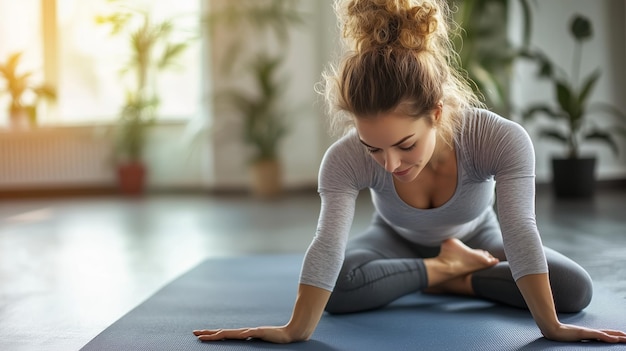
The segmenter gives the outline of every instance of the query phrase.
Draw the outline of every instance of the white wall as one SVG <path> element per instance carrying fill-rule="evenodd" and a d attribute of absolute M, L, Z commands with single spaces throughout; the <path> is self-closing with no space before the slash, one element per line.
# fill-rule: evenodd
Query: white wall
<path fill-rule="evenodd" d="M 566 71 L 571 72 L 574 41 L 569 33 L 569 21 L 576 14 L 586 15 L 592 22 L 595 35 L 583 45 L 583 54 L 581 66 L 581 78 L 598 68 L 602 69 L 602 75 L 590 100 L 610 103 L 626 111 L 626 47 L 626 28 L 624 23 L 626 18 L 625 0 L 552 0 L 534 2 L 533 11 L 532 45 L 540 48 L 555 62 L 559 62 Z M 512 101 L 515 106 L 522 109 L 530 103 L 555 101 L 551 85 L 535 76 L 536 69 L 534 65 L 518 61 L 513 74 L 512 83 Z M 587 143 L 583 145 L 582 150 L 584 154 L 596 154 L 599 158 L 598 178 L 606 180 L 611 179 L 623 179 L 626 175 L 626 143 L 621 139 L 622 148 L 619 156 L 615 157 L 609 149 L 602 144 Z M 548 182 L 551 177 L 549 164 L 552 155 L 564 155 L 563 147 L 551 141 L 537 137 L 537 131 L 533 124 L 524 124 L 534 141 L 537 157 L 537 182 Z M 518 2 L 512 0 L 510 29 L 513 39 L 520 39 L 520 21 Z M 513 115 L 513 119 L 519 120 L 519 116 Z"/>

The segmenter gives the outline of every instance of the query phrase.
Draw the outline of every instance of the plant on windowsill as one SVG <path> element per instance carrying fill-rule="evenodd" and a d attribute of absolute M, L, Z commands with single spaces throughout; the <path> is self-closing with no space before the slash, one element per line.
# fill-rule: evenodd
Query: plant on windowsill
<path fill-rule="evenodd" d="M 626 135 L 626 115 L 611 104 L 598 102 L 590 103 L 589 98 L 601 74 L 598 68 L 579 82 L 581 56 L 583 42 L 591 38 L 593 34 L 592 23 L 585 17 L 577 15 L 571 21 L 570 32 L 575 40 L 572 75 L 568 76 L 566 72 L 550 60 L 544 53 L 537 49 L 524 52 L 523 56 L 536 62 L 539 67 L 538 76 L 549 80 L 553 83 L 556 99 L 556 104 L 541 103 L 530 107 L 522 113 L 525 120 L 529 120 L 539 115 L 547 116 L 554 123 L 541 127 L 540 136 L 549 138 L 563 144 L 566 148 L 567 153 L 565 158 L 553 157 L 552 162 L 553 179 L 552 183 L 557 197 L 590 197 L 594 194 L 596 157 L 582 157 L 580 150 L 581 144 L 588 141 L 599 141 L 608 146 L 617 155 L 619 151 L 617 139 L 618 135 Z"/>
<path fill-rule="evenodd" d="M 150 127 L 154 125 L 160 98 L 155 88 L 158 73 L 173 66 L 182 53 L 186 50 L 190 40 L 176 41 L 170 38 L 175 30 L 174 23 L 170 20 L 153 21 L 148 13 L 128 7 L 120 7 L 119 11 L 107 16 L 99 16 L 95 19 L 98 23 L 111 25 L 111 35 L 123 35 L 129 37 L 130 51 L 130 59 L 122 71 L 123 74 L 132 74 L 134 81 L 133 86 L 127 90 L 125 103 L 121 109 L 119 117 L 113 129 L 115 145 L 114 153 L 117 167 L 119 186 L 122 193 L 130 195 L 140 195 L 144 191 L 148 170 L 144 160 L 144 153 L 147 143 L 147 137 Z"/>
<path fill-rule="evenodd" d="M 5 81 L 5 92 L 9 94 L 10 100 L 8 109 L 9 125 L 15 129 L 26 129 L 37 126 L 37 109 L 42 99 L 44 99 L 52 101 L 56 99 L 56 93 L 53 88 L 45 84 L 36 85 L 32 81 L 33 71 L 19 72 L 19 67 L 22 53 L 14 53 L 9 56 L 6 62 L 0 65 L 0 75 Z"/>

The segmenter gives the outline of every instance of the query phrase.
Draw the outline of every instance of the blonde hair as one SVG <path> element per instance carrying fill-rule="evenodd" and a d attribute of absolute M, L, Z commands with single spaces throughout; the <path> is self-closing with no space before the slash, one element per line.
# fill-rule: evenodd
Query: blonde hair
<path fill-rule="evenodd" d="M 458 56 L 454 50 L 449 36 L 452 23 L 449 8 L 444 0 L 336 0 L 335 7 L 346 51 L 338 65 L 331 65 L 323 74 L 323 87 L 317 91 L 325 96 L 332 129 L 337 130 L 353 124 L 353 118 L 375 118 L 380 114 L 398 110 L 415 118 L 421 118 L 437 108 L 439 103 L 443 104 L 444 112 L 436 124 L 444 141 L 451 145 L 455 134 L 462 122 L 462 111 L 473 106 L 482 106 L 466 79 L 458 69 Z"/>

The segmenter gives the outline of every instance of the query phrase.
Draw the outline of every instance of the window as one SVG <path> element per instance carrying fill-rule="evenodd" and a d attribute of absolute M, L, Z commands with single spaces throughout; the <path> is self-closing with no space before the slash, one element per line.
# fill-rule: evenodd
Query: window
<path fill-rule="evenodd" d="M 0 0 L 0 61 L 3 65 L 8 59 L 9 55 L 19 52 L 22 53 L 17 73 L 33 72 L 33 81 L 43 81 L 43 75 L 42 71 L 43 63 L 43 54 L 40 0 L 24 0 L 20 1 L 8 0 Z M 8 124 L 8 109 L 9 99 L 6 93 L 4 93 L 5 82 L 0 80 L 0 126 L 4 126 Z"/>
<path fill-rule="evenodd" d="M 85 124 L 100 123 L 115 119 L 124 101 L 129 83 L 129 75 L 122 76 L 121 71 L 131 56 L 129 35 L 111 35 L 110 25 L 97 24 L 96 16 L 113 13 L 121 1 L 99 0 L 0 0 L 0 61 L 4 61 L 8 54 L 17 51 L 25 51 L 25 66 L 54 78 L 58 98 L 53 108 L 39 118 L 40 124 L 47 125 Z M 172 19 L 178 38 L 192 38 L 190 45 L 180 58 L 176 67 L 161 72 L 155 85 L 161 100 L 158 115 L 160 119 L 169 120 L 191 119 L 201 111 L 201 41 L 199 37 L 200 0 L 164 0 L 142 1 L 125 1 L 135 8 L 147 11 L 153 20 Z M 47 22 L 52 24 L 55 33 L 43 31 L 41 25 Z M 52 11 L 46 9 L 41 17 L 42 7 L 47 2 L 47 7 L 52 3 Z M 3 110 L 0 114 L 0 120 L 6 121 Z M 47 44 L 52 50 L 44 50 L 43 44 Z M 1 107 L 6 105 L 0 100 Z"/>

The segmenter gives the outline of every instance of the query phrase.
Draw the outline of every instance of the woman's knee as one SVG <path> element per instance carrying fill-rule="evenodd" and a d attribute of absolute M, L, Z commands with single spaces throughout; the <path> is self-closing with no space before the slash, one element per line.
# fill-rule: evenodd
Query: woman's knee
<path fill-rule="evenodd" d="M 552 255 L 548 260 L 551 284 L 556 308 L 557 312 L 572 313 L 579 312 L 588 306 L 591 301 L 593 293 L 593 284 L 591 278 L 584 268 L 568 258 L 559 254 L 558 256 Z"/>
<path fill-rule="evenodd" d="M 351 271 L 344 274 L 340 274 L 334 289 L 325 308 L 326 311 L 333 314 L 347 313 L 356 312 L 362 309 L 359 305 L 359 286 L 353 278 L 355 272 Z"/>
<path fill-rule="evenodd" d="M 341 296 L 343 293 L 334 291 L 331 296 L 325 308 L 325 311 L 332 314 L 337 314 L 348 313 L 353 312 L 351 304 L 347 304 L 345 296 Z"/>
<path fill-rule="evenodd" d="M 359 268 L 371 259 L 371 253 L 365 250 L 358 250 L 350 253 L 345 259 L 336 281 L 334 289 L 326 306 L 326 311 L 330 313 L 345 313 L 350 312 L 354 309 L 352 306 L 355 302 L 353 296 L 364 283 L 362 273 Z"/>

